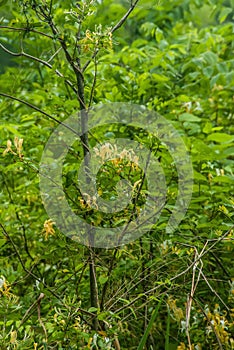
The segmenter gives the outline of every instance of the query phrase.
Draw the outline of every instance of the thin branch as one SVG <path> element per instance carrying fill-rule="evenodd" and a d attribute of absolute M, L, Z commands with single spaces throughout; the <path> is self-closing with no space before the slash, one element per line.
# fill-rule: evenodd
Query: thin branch
<path fill-rule="evenodd" d="M 36 106 L 26 101 L 15 97 L 8 94 L 2 93 L 0 91 L 0 96 L 6 97 L 19 102 L 29 107 L 42 114 L 46 116 L 57 123 L 64 126 L 65 127 L 71 131 L 78 136 L 80 136 L 77 132 L 77 131 L 72 128 L 64 123 L 60 121 L 56 118 L 47 113 Z"/>
<path fill-rule="evenodd" d="M 0 48 L 1 48 L 7 53 L 13 56 L 18 57 L 25 57 L 35 61 L 46 66 L 51 69 L 54 67 L 46 61 L 43 60 L 39 58 L 26 53 L 22 51 L 19 53 L 15 53 L 9 50 L 3 45 L 0 42 Z M 65 79 L 63 74 L 57 69 L 56 68 L 55 72 L 59 77 L 64 78 L 64 79 L 67 84 L 71 87 L 73 91 L 77 94 L 77 90 L 69 80 Z M 50 58 L 50 60 L 56 55 L 58 51 Z"/>
<path fill-rule="evenodd" d="M 99 50 L 97 47 L 93 54 L 91 58 L 92 59 L 90 59 L 84 64 L 82 68 L 82 71 L 83 73 L 92 61 L 97 55 L 99 51 Z"/>
<path fill-rule="evenodd" d="M 215 242 L 205 251 L 200 254 L 194 261 L 194 262 L 183 271 L 177 275 L 172 278 L 171 281 L 172 281 L 185 274 L 196 264 L 197 264 L 197 262 L 213 248 L 227 236 L 228 236 L 230 232 L 234 227 L 233 225 L 229 230 L 225 232 L 222 236 L 215 240 Z M 211 240 L 207 240 L 208 243 Z"/>
<path fill-rule="evenodd" d="M 16 218 L 20 223 L 23 235 L 24 243 L 25 250 L 27 254 L 32 261 L 34 260 L 29 251 L 26 235 L 26 229 L 24 224 L 21 219 L 20 215 L 18 211 L 15 211 L 15 214 Z M 3 177 L 3 183 L 5 187 L 8 194 L 9 199 L 10 203 L 14 205 L 15 204 L 13 198 L 12 194 L 6 181 L 4 175 Z"/>
<path fill-rule="evenodd" d="M 68 62 L 71 66 L 76 74 L 79 73 L 80 73 L 82 77 L 83 77 L 82 73 L 79 67 L 80 66 L 76 64 L 72 58 L 69 52 L 68 53 L 67 45 L 65 41 L 61 36 L 57 28 L 52 19 L 51 14 L 51 8 L 49 11 L 48 8 L 44 7 L 40 6 L 42 7 L 39 7 L 40 11 L 40 14 L 48 25 L 49 25 L 53 34 L 58 37 L 58 41 L 59 41 L 64 52 Z M 39 13 L 36 8 L 35 10 L 38 15 Z M 45 12 L 47 11 L 48 13 Z"/>
<path fill-rule="evenodd" d="M 17 326 L 17 330 L 19 329 L 28 318 L 30 316 L 31 312 L 33 309 L 38 303 L 39 301 L 40 303 L 40 300 L 44 298 L 45 294 L 44 296 L 44 293 L 41 293 L 37 299 L 26 311 L 18 327 Z"/>
<path fill-rule="evenodd" d="M 201 252 L 199 255 L 186 269 L 179 273 L 175 276 L 169 279 L 170 283 L 171 282 L 185 274 L 199 262 L 203 256 L 205 256 L 214 246 L 220 242 L 225 239 L 225 237 L 229 235 L 231 230 L 233 230 L 234 226 L 233 226 L 220 237 L 206 250 Z M 142 297 L 141 295 L 136 297 L 130 302 L 128 304 L 121 307 L 116 311 L 116 314 L 132 305 Z M 160 285 L 158 285 L 146 291 L 145 294 L 149 294 L 154 292 L 162 286 Z M 203 277 L 207 283 L 207 281 L 206 277 L 204 278 L 204 276 L 202 272 L 201 273 L 202 277 Z M 212 287 L 210 286 L 209 286 L 212 291 L 213 291 Z"/>
<path fill-rule="evenodd" d="M 47 333 L 46 328 L 41 318 L 41 309 L 40 304 L 41 306 L 41 301 L 44 297 L 44 295 L 45 294 L 41 293 L 37 301 L 37 305 L 38 319 L 41 326 L 44 332 L 45 336 L 45 342 L 47 342 L 48 337 Z"/>
<path fill-rule="evenodd" d="M 187 298 L 186 309 L 186 333 L 190 350 L 192 350 L 192 346 L 190 334 L 190 323 L 192 304 L 193 300 L 196 289 L 200 279 L 201 272 L 203 265 L 203 263 L 201 259 L 200 261 L 196 263 L 193 267 L 192 280 L 190 293 Z M 201 268 L 199 270 L 197 279 L 195 282 L 196 274 L 196 270 L 198 266 L 199 262 L 201 264 Z M 195 247 L 195 255 L 194 259 L 196 260 L 196 259 L 199 255 L 197 250 Z M 207 241 L 204 247 L 203 246 L 202 252 L 204 251 L 206 246 L 208 243 Z"/>
<path fill-rule="evenodd" d="M 155 270 L 153 270 L 153 267 L 157 265 L 157 263 L 154 263 L 147 269 L 151 268 L 151 269 L 150 273 L 145 276 L 143 280 L 143 278 L 141 278 L 135 283 L 133 282 L 137 279 L 137 275 L 141 268 L 140 265 L 138 269 L 132 277 L 132 279 L 128 286 L 124 282 L 120 287 L 118 291 L 105 303 L 105 306 L 111 305 L 110 306 L 109 309 L 113 309 L 113 306 L 118 303 L 118 299 L 110 305 L 112 301 L 121 291 L 122 295 L 118 298 L 125 298 L 127 294 L 129 294 L 130 291 L 134 289 L 136 290 L 138 286 L 142 284 L 146 278 L 152 276 L 155 272 Z M 157 267 L 157 272 L 158 272 L 162 269 L 166 268 L 172 263 L 176 260 L 178 259 L 177 257 L 177 259 L 173 259 L 173 260 L 163 264 L 161 266 Z M 124 292 L 122 294 L 122 291 L 124 291 L 124 289 L 128 289 Z"/>
<path fill-rule="evenodd" d="M 94 77 L 92 86 L 91 91 L 89 103 L 89 107 L 90 109 L 93 100 L 95 88 L 96 87 L 97 75 L 97 61 L 95 56 L 94 61 Z"/>
<path fill-rule="evenodd" d="M 49 62 L 53 60 L 56 55 L 62 50 L 61 46 L 50 58 L 47 62 L 49 63 Z"/>
<path fill-rule="evenodd" d="M 111 32 L 112 34 L 118 29 L 122 26 L 129 16 L 136 6 L 139 1 L 140 0 L 136 0 L 132 5 L 131 3 L 131 6 L 124 16 L 120 19 L 118 23 L 112 28 Z"/>
<path fill-rule="evenodd" d="M 35 278 L 35 279 L 40 281 L 40 278 L 39 278 L 26 268 L 20 255 L 14 242 L 11 237 L 6 230 L 4 226 L 0 223 L 0 225 L 3 231 L 4 236 L 10 240 L 8 241 L 10 241 L 17 256 L 22 267 L 24 271 L 28 273 Z"/>
<path fill-rule="evenodd" d="M 0 47 L 7 53 L 13 56 L 18 57 L 23 56 L 38 62 L 46 66 L 51 69 L 52 67 L 52 65 L 48 63 L 48 62 L 41 59 L 33 56 L 24 52 L 15 53 L 9 50 L 3 45 L 0 42 Z M 58 71 L 55 72 L 61 77 L 63 77 L 63 75 Z"/>
<path fill-rule="evenodd" d="M 213 288 L 210 284 L 208 280 L 202 271 L 201 270 L 201 274 L 206 283 L 210 289 L 220 301 L 227 310 L 228 311 L 230 312 L 230 309 L 219 295 Z"/>
<path fill-rule="evenodd" d="M 22 267 L 25 272 L 39 282 L 56 298 L 60 301 L 63 306 L 67 308 L 68 307 L 66 303 L 64 303 L 64 302 L 59 295 L 54 292 L 44 281 L 45 280 L 41 279 L 29 270 L 26 267 L 15 244 L 13 240 L 1 222 L 0 225 L 0 226 L 2 230 L 5 237 L 9 240 Z M 77 310 L 78 310 L 83 314 L 87 315 L 93 318 L 95 315 L 94 313 L 87 311 L 79 307 Z M 28 314 L 32 308 L 31 306 L 30 309 L 30 310 L 25 312 Z"/>
<path fill-rule="evenodd" d="M 63 39 L 58 30 L 52 19 L 51 15 L 46 14 L 45 9 L 41 7 L 40 8 L 40 14 L 44 19 L 46 22 L 50 27 L 53 34 L 57 37 L 66 57 L 67 61 L 73 70 L 76 76 L 77 84 L 77 97 L 79 101 L 81 110 L 86 108 L 84 97 L 84 79 L 83 74 L 80 67 L 80 61 L 78 58 L 75 62 L 70 54 L 67 48 L 67 45 L 65 40 Z M 37 14 L 38 14 L 37 10 L 35 10 Z M 47 11 L 49 13 L 48 8 Z"/>
<path fill-rule="evenodd" d="M 220 350 L 223 350 L 223 347 L 220 339 L 218 334 L 217 333 L 217 332 L 212 322 L 203 308 L 201 304 L 198 300 L 194 299 L 195 302 L 200 308 L 207 321 L 212 329 L 216 337 L 219 347 Z"/>
<path fill-rule="evenodd" d="M 118 248 L 115 248 L 114 253 L 110 262 L 110 263 L 107 274 L 107 280 L 104 284 L 102 291 L 100 306 L 100 310 L 103 311 L 104 307 L 104 303 L 107 290 L 107 288 L 109 284 L 109 280 L 114 267 L 114 264 L 118 250 Z"/>
<path fill-rule="evenodd" d="M 9 31 L 13 30 L 14 31 L 19 31 L 32 32 L 40 35 L 45 36 L 51 39 L 54 39 L 54 37 L 50 35 L 40 31 L 34 30 L 36 29 L 28 28 L 20 28 L 5 26 L 0 26 L 0 29 L 8 29 Z"/>

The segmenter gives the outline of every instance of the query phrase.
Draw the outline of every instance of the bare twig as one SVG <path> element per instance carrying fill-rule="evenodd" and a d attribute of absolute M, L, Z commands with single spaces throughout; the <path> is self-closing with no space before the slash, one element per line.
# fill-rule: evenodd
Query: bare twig
<path fill-rule="evenodd" d="M 94 61 L 94 77 L 92 86 L 91 90 L 89 103 L 89 107 L 91 107 L 92 101 L 93 101 L 94 93 L 96 85 L 97 77 L 97 61 L 95 56 Z"/>
<path fill-rule="evenodd" d="M 37 300 L 33 302 L 33 303 L 26 311 L 17 329 L 19 329 L 28 318 L 30 316 L 31 312 L 36 305 L 42 300 L 40 299 L 43 299 L 45 295 L 43 294 L 45 293 L 41 293 L 37 299 Z"/>
<path fill-rule="evenodd" d="M 203 308 L 200 303 L 196 300 L 195 301 L 197 305 L 198 305 L 206 319 L 207 319 L 207 321 L 212 329 L 216 337 L 219 347 L 220 350 L 224 350 L 218 334 L 217 333 L 217 332 L 212 322 Z"/>
<path fill-rule="evenodd" d="M 196 289 L 200 279 L 201 271 L 203 265 L 202 260 L 199 260 L 198 262 L 194 264 L 193 268 L 192 281 L 190 294 L 188 296 L 186 306 L 186 333 L 190 350 L 192 350 L 192 345 L 190 337 L 189 329 L 190 327 L 190 321 L 191 313 L 192 303 Z M 197 276 L 197 280 L 195 283 L 196 274 L 196 270 L 198 266 L 199 263 L 201 263 L 201 269 L 199 269 L 198 278 Z M 195 247 L 195 259 L 194 257 L 195 261 L 199 255 L 197 250 Z M 203 252 L 207 244 L 207 242 L 201 251 Z"/>
<path fill-rule="evenodd" d="M 1 48 L 7 53 L 13 56 L 18 57 L 25 57 L 32 60 L 44 65 L 51 69 L 54 67 L 46 61 L 43 60 L 39 58 L 26 53 L 22 51 L 19 53 L 15 53 L 6 48 L 5 46 L 0 43 L 0 48 Z M 64 81 L 71 87 L 73 91 L 77 94 L 77 90 L 76 89 L 70 81 L 66 79 L 65 78 L 63 74 L 57 69 L 55 69 L 55 72 L 59 77 L 64 78 Z M 58 51 L 50 58 L 50 60 L 56 55 Z"/>
<path fill-rule="evenodd" d="M 92 59 L 90 59 L 84 64 L 82 68 L 82 71 L 83 73 L 92 61 L 97 55 L 99 51 L 99 50 L 97 47 L 93 54 L 91 58 Z"/>
<path fill-rule="evenodd" d="M 208 280 L 202 271 L 201 270 L 201 274 L 206 283 L 210 289 L 216 296 L 228 311 L 230 312 L 230 309 L 219 295 L 213 288 L 210 284 Z"/>
<path fill-rule="evenodd" d="M 19 28 L 7 26 L 0 26 L 0 29 L 6 29 L 10 31 L 18 31 L 31 32 L 47 37 L 51 39 L 54 39 L 54 37 L 50 35 L 40 31 L 38 31 L 32 28 Z"/>
<path fill-rule="evenodd" d="M 55 298 L 59 300 L 62 305 L 67 308 L 68 308 L 67 304 L 65 303 L 64 302 L 59 295 L 54 292 L 44 281 L 44 280 L 40 278 L 33 273 L 29 270 L 26 267 L 15 244 L 12 238 L 7 231 L 2 223 L 0 223 L 0 226 L 2 230 L 5 237 L 9 240 L 22 267 L 25 272 L 36 280 L 44 286 Z M 87 311 L 79 307 L 77 310 L 78 310 L 83 314 L 87 315 L 93 318 L 95 315 L 94 313 Z M 28 315 L 35 305 L 36 301 L 26 312 L 24 318 L 23 316 L 24 321 L 28 316 Z"/>
<path fill-rule="evenodd" d="M 100 306 L 100 307 L 101 312 L 104 308 L 104 303 L 106 294 L 110 276 L 113 270 L 114 265 L 114 261 L 115 261 L 118 250 L 119 249 L 115 248 L 114 253 L 110 262 L 110 263 L 107 274 L 107 280 L 104 284 L 102 291 Z"/>
<path fill-rule="evenodd" d="M 50 58 L 47 62 L 48 62 L 48 63 L 54 59 L 54 58 L 62 49 L 60 46 L 59 48 Z"/>
<path fill-rule="evenodd" d="M 232 226 L 229 230 L 225 232 L 222 236 L 217 239 L 215 239 L 214 243 L 205 251 L 200 254 L 197 258 L 198 259 L 195 259 L 193 263 L 189 266 L 182 272 L 173 277 L 171 280 L 172 281 L 185 274 L 195 265 L 198 261 L 220 242 L 224 240 L 226 236 L 228 236 L 231 231 L 232 229 L 233 231 L 234 226 Z M 211 240 L 207 240 L 208 243 Z"/>
<path fill-rule="evenodd" d="M 233 231 L 234 226 L 233 226 L 220 237 L 206 250 L 201 252 L 197 258 L 195 258 L 193 262 L 183 271 L 174 276 L 175 277 L 170 278 L 170 282 L 171 282 L 186 274 L 190 269 L 194 267 L 194 265 L 198 263 L 202 257 L 206 255 L 214 246 L 225 239 L 225 237 L 229 235 L 231 231 L 232 229 Z M 135 298 L 130 302 L 126 305 L 124 305 L 117 310 L 116 313 L 118 313 L 123 310 L 127 308 L 132 305 L 140 299 L 143 297 L 140 295 Z M 150 294 L 154 292 L 160 288 L 162 286 L 158 285 L 154 287 L 148 290 L 147 290 L 145 294 Z M 224 303 L 225 307 L 227 306 Z"/>
<path fill-rule="evenodd" d="M 40 307 L 41 301 L 44 297 L 44 295 L 45 294 L 41 293 L 37 301 L 37 305 L 38 319 L 41 326 L 44 332 L 45 336 L 45 340 L 47 343 L 47 338 L 48 338 L 46 329 L 44 324 L 41 318 L 41 311 Z"/>
<path fill-rule="evenodd" d="M 0 91 L 0 96 L 6 97 L 19 102 L 29 107 L 42 114 L 46 116 L 50 119 L 61 125 L 62 125 L 71 131 L 78 136 L 80 136 L 77 132 L 77 131 L 72 128 L 64 123 L 60 121 L 56 118 L 42 110 L 36 106 L 26 101 L 16 97 L 12 96 L 8 94 L 2 93 Z"/>
<path fill-rule="evenodd" d="M 137 0 L 133 3 L 132 3 L 129 9 L 126 13 L 119 21 L 111 30 L 111 33 L 113 33 L 122 26 L 131 13 L 134 9 L 139 1 L 140 0 Z"/>
<path fill-rule="evenodd" d="M 66 57 L 67 61 L 73 70 L 76 76 L 77 84 L 77 97 L 79 101 L 81 110 L 86 108 L 84 97 L 84 79 L 82 71 L 80 67 L 80 62 L 79 57 L 76 61 L 73 58 L 70 54 L 67 48 L 67 45 L 65 39 L 61 36 L 59 31 L 53 21 L 51 14 L 51 8 L 49 9 L 46 7 L 40 6 L 38 11 L 35 7 L 35 11 L 37 15 L 40 15 L 42 21 L 44 20 L 49 26 L 54 36 L 56 36 L 63 50 Z"/>

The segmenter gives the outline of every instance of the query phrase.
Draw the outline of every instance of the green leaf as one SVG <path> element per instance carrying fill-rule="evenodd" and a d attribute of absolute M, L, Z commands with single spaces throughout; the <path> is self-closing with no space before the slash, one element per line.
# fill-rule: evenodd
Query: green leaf
<path fill-rule="evenodd" d="M 88 312 L 93 313 L 97 312 L 98 310 L 98 308 L 92 307 L 91 306 L 88 310 Z"/>
<path fill-rule="evenodd" d="M 180 115 L 179 118 L 180 121 L 195 122 L 200 122 L 201 120 L 202 119 L 192 114 L 188 113 L 184 113 Z"/>
<path fill-rule="evenodd" d="M 212 129 L 212 123 L 208 121 L 208 123 L 207 121 L 202 131 L 207 134 L 211 133 Z"/>
<path fill-rule="evenodd" d="M 0 126 L 0 130 L 3 129 L 3 130 L 5 129 L 7 130 L 16 136 L 20 137 L 24 136 L 19 132 L 18 132 L 17 128 L 19 127 L 18 125 L 10 124 L 1 124 Z"/>
<path fill-rule="evenodd" d="M 223 8 L 222 9 L 219 15 L 219 22 L 222 23 L 226 20 L 227 16 L 233 11 L 232 8 L 225 7 Z"/>
<path fill-rule="evenodd" d="M 207 178 L 205 176 L 198 172 L 194 170 L 194 179 L 203 181 L 207 182 Z"/>
<path fill-rule="evenodd" d="M 224 133 L 213 133 L 209 135 L 207 139 L 209 140 L 207 141 L 214 141 L 220 143 L 224 142 L 225 143 L 231 142 L 234 141 L 234 136 Z"/>
<path fill-rule="evenodd" d="M 211 66 L 215 65 L 216 64 L 218 60 L 218 56 L 213 52 L 212 51 L 209 51 L 205 52 L 202 56 L 203 58 L 206 62 L 207 63 Z"/>
<path fill-rule="evenodd" d="M 100 276 L 98 280 L 99 280 L 99 282 L 101 285 L 107 283 L 105 282 L 109 279 L 108 278 L 107 276 Z"/>
<path fill-rule="evenodd" d="M 233 177 L 229 176 L 231 177 L 227 176 L 218 176 L 214 178 L 213 177 L 212 182 L 217 183 L 227 183 L 234 184 L 234 177 L 232 176 Z"/>
<path fill-rule="evenodd" d="M 164 75 L 162 75 L 154 73 L 153 75 L 152 73 L 152 76 L 155 82 L 160 82 L 158 83 L 162 82 L 166 82 L 170 79 Z"/>
<path fill-rule="evenodd" d="M 163 31 L 161 29 L 157 28 L 155 32 L 155 37 L 157 42 L 159 42 L 164 38 Z"/>

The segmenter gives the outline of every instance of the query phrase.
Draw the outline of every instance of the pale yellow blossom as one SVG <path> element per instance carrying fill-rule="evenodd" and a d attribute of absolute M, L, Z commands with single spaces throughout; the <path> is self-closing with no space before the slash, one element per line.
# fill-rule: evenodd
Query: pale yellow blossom
<path fill-rule="evenodd" d="M 7 148 L 4 150 L 3 155 L 4 156 L 9 152 L 15 155 L 17 155 L 21 158 L 23 157 L 22 153 L 22 149 L 23 139 L 21 138 L 15 137 L 14 140 L 14 145 L 16 149 L 17 152 L 15 152 L 12 148 L 12 144 L 11 140 L 7 140 Z"/>
<path fill-rule="evenodd" d="M 53 225 L 56 223 L 54 222 L 50 219 L 48 221 L 47 219 L 44 223 L 44 227 L 43 232 L 45 236 L 45 240 L 48 240 L 48 238 L 50 235 L 54 235 L 55 233 L 55 229 L 54 231 Z"/>
<path fill-rule="evenodd" d="M 0 296 L 2 295 L 8 297 L 10 296 L 10 287 L 4 276 L 1 276 L 0 281 Z"/>
<path fill-rule="evenodd" d="M 14 152 L 13 152 L 12 148 L 10 147 L 12 147 L 12 143 L 11 140 L 7 140 L 7 148 L 4 150 L 3 155 L 4 156 L 9 152 L 13 154 L 17 154 Z"/>
<path fill-rule="evenodd" d="M 22 158 L 22 149 L 23 139 L 21 138 L 15 137 L 14 140 L 14 144 L 17 150 L 17 152 L 20 158 Z"/>

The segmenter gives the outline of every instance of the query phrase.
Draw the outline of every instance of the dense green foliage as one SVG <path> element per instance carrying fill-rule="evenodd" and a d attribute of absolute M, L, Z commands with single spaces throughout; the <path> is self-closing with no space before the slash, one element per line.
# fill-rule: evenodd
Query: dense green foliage
<path fill-rule="evenodd" d="M 180 350 L 187 349 L 234 349 L 234 270 L 233 266 L 234 170 L 233 101 L 234 91 L 234 45 L 233 0 L 196 0 L 140 1 L 120 28 L 111 31 L 130 8 L 130 1 L 78 1 L 20 0 L 16 1 L 0 1 L 1 60 L 0 121 L 0 181 L 1 185 L 0 232 L 1 265 L 0 280 L 0 349 L 114 349 L 131 350 L 154 349 Z M 131 102 L 142 105 L 163 115 L 178 130 L 190 153 L 194 170 L 193 197 L 184 219 L 173 234 L 166 233 L 165 228 L 176 200 L 177 188 L 177 172 L 171 156 L 164 145 L 141 129 L 136 130 L 119 125 L 95 128 L 89 136 L 89 144 L 94 148 L 98 141 L 106 142 L 117 137 L 129 137 L 146 145 L 161 162 L 167 181 L 167 203 L 153 229 L 135 242 L 110 250 L 85 247 L 66 237 L 58 230 L 46 213 L 40 195 L 38 172 L 41 156 L 47 140 L 57 124 L 83 107 L 110 102 Z M 70 203 L 76 213 L 82 214 L 97 225 L 119 226 L 129 216 L 129 212 L 113 217 L 100 217 L 83 201 L 75 185 L 77 169 L 83 158 L 81 143 L 75 142 L 67 156 L 63 174 L 64 183 Z M 143 173 L 129 161 L 106 162 L 98 176 L 99 192 L 106 200 L 116 196 L 116 186 L 120 179 L 126 178 L 135 186 Z M 148 185 L 144 183 L 141 194 L 137 199 L 137 207 L 143 207 Z M 83 70 L 84 100 L 80 93 L 77 66 Z M 97 280 L 95 301 L 92 285 L 93 277 Z"/>

